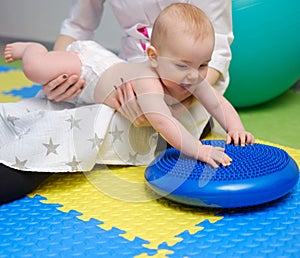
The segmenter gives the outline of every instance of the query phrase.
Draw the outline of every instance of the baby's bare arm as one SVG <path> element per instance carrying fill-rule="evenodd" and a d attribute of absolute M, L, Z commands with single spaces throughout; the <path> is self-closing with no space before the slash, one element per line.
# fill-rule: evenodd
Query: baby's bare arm
<path fill-rule="evenodd" d="M 143 84 L 146 88 L 145 91 L 138 92 L 137 95 L 138 101 L 144 114 L 150 123 L 161 135 L 169 144 L 178 149 L 187 155 L 207 163 L 217 168 L 219 163 L 225 166 L 230 164 L 231 158 L 224 153 L 224 149 L 210 146 L 205 146 L 196 138 L 176 119 L 172 116 L 171 112 L 164 99 L 164 93 L 160 88 L 158 80 L 149 80 L 149 85 Z"/>
<path fill-rule="evenodd" d="M 245 130 L 243 125 L 237 112 L 227 99 L 217 91 L 207 82 L 204 80 L 195 88 L 194 94 L 207 110 L 220 124 L 227 133 L 226 143 L 231 143 L 232 142 L 236 145 L 240 144 L 243 146 L 246 144 L 253 144 L 255 140 L 253 135 Z"/>

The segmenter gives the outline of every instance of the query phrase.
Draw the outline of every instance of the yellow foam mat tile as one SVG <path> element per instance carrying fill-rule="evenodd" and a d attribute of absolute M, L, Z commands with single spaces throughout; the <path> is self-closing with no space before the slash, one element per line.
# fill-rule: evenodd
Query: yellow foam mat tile
<path fill-rule="evenodd" d="M 4 94 L 2 93 L 13 89 L 18 90 L 16 89 L 20 89 L 24 87 L 30 87 L 33 85 L 32 81 L 28 80 L 25 76 L 21 70 L 17 69 L 15 70 L 11 70 L 7 72 L 0 73 L 0 89 L 1 87 L 0 98 L 1 102 L 14 102 L 19 100 L 22 98 Z"/>

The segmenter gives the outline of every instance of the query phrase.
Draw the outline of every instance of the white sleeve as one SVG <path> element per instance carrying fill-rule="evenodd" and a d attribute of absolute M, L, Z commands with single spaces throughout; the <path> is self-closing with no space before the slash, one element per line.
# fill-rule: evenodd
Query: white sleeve
<path fill-rule="evenodd" d="M 103 5 L 106 0 L 79 0 L 72 6 L 69 17 L 64 20 L 61 25 L 60 34 L 70 36 L 78 40 L 82 40 L 93 39 L 95 31 L 98 27 L 100 23 L 102 17 L 103 11 Z"/>
<path fill-rule="evenodd" d="M 233 40 L 232 17 L 232 4 L 231 0 L 205 1 L 194 0 L 192 3 L 197 6 L 205 12 L 210 19 L 214 27 L 215 33 L 215 48 L 213 53 L 211 62 L 210 62 L 209 66 L 219 71 L 222 75 L 224 80 L 228 76 L 228 72 L 229 66 L 232 56 L 230 46 Z"/>

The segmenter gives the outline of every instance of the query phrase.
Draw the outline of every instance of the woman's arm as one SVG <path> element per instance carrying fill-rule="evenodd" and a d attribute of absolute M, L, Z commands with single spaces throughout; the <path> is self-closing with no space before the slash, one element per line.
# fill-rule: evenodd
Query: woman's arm
<path fill-rule="evenodd" d="M 100 23 L 102 17 L 103 11 L 103 6 L 104 0 L 79 0 L 72 6 L 69 17 L 64 20 L 61 26 L 60 34 L 57 39 L 54 45 L 54 50 L 65 50 L 67 46 L 76 40 L 81 40 L 92 39 L 95 31 L 98 27 Z M 73 75 L 69 77 L 63 74 L 54 80 L 43 86 L 42 90 L 50 100 L 59 101 L 67 101 L 73 99 L 78 96 L 81 92 L 84 86 L 85 81 L 80 79 L 77 75 Z"/>
<path fill-rule="evenodd" d="M 212 73 L 208 73 L 207 79 L 211 85 L 215 85 L 216 81 L 221 78 L 225 80 L 228 76 L 228 72 L 229 66 L 232 56 L 230 47 L 233 41 L 232 12 L 232 1 L 230 0 L 208 1 L 191 0 L 190 3 L 198 7 L 204 11 L 211 21 L 214 27 L 215 33 L 215 47 L 213 53 L 211 62 L 209 64 L 210 69 L 215 71 L 219 73 L 219 75 Z"/>
<path fill-rule="evenodd" d="M 98 28 L 103 15 L 104 5 L 105 0 L 78 0 L 72 7 L 70 11 L 69 17 L 66 18 L 62 23 L 60 30 L 60 35 L 65 35 L 77 40 L 86 40 L 93 39 L 96 29 Z"/>
<path fill-rule="evenodd" d="M 216 83 L 220 78 L 221 77 L 221 73 L 215 69 L 210 67 L 209 66 L 207 74 L 206 79 L 209 83 L 210 85 L 214 86 Z"/>
<path fill-rule="evenodd" d="M 55 50 L 59 50 L 63 51 L 66 50 L 67 46 L 71 44 L 72 42 L 76 41 L 76 39 L 70 36 L 64 35 L 59 35 L 54 45 L 53 49 Z"/>

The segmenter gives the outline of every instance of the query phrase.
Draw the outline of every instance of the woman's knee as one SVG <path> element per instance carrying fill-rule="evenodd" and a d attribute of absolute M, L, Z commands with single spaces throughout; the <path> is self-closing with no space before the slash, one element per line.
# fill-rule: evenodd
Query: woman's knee
<path fill-rule="evenodd" d="M 20 171 L 6 166 L 0 163 L 0 204 L 7 203 L 23 197 L 31 192 L 37 188 L 43 181 L 49 177 L 53 173 L 34 172 L 30 172 Z"/>

